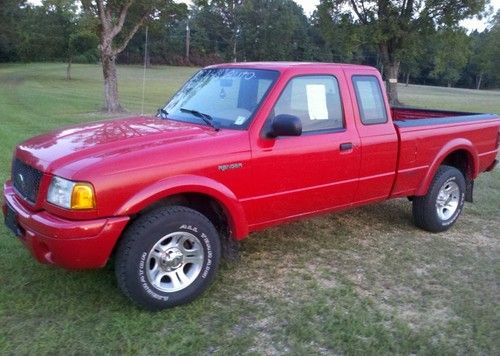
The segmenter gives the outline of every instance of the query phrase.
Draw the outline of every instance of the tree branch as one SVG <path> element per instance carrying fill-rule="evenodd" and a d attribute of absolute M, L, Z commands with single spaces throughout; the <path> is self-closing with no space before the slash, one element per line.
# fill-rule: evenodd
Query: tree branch
<path fill-rule="evenodd" d="M 403 0 L 403 2 L 401 8 L 401 12 L 400 16 L 403 17 L 405 13 L 405 11 L 407 0 Z"/>
<path fill-rule="evenodd" d="M 117 24 L 113 26 L 113 27 L 110 34 L 111 38 L 114 38 L 122 29 L 129 9 L 133 2 L 133 0 L 130 0 L 121 8 Z"/>
<path fill-rule="evenodd" d="M 408 0 L 406 6 L 406 8 L 404 10 L 404 17 L 409 20 L 410 19 L 413 12 L 414 0 Z"/>
<path fill-rule="evenodd" d="M 103 28 L 104 32 L 108 32 L 109 30 L 109 26 L 110 24 L 109 19 L 106 15 L 103 0 L 97 0 L 97 10 L 99 18 Z"/>
<path fill-rule="evenodd" d="M 81 0 L 82 7 L 84 11 L 84 12 L 97 14 L 97 9 L 95 4 L 93 4 L 92 0 Z"/>
<path fill-rule="evenodd" d="M 364 15 L 365 23 L 368 22 L 368 18 L 366 9 L 364 4 L 364 0 L 361 0 L 361 7 Z"/>
<path fill-rule="evenodd" d="M 360 21 L 364 24 L 367 24 L 367 20 L 366 19 L 360 12 L 358 8 L 355 0 L 350 0 L 350 2 L 352 6 L 354 11 L 358 17 Z"/>
<path fill-rule="evenodd" d="M 128 43 L 132 38 L 141 26 L 142 26 L 149 15 L 149 13 L 144 14 L 141 18 L 134 26 L 125 37 L 120 46 L 112 50 L 114 56 L 122 52 L 126 47 Z"/>

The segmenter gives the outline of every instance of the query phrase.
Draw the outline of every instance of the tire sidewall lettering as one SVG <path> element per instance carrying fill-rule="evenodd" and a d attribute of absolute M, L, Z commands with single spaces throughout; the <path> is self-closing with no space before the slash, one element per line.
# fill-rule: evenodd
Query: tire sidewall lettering
<path fill-rule="evenodd" d="M 199 276 L 203 279 L 206 279 L 211 269 L 212 269 L 213 261 L 212 262 L 213 254 L 212 245 L 208 237 L 205 233 L 200 230 L 200 228 L 195 225 L 184 224 L 178 227 L 179 231 L 186 230 L 196 235 L 205 246 L 205 252 L 204 250 L 205 258 L 206 262 L 204 264 Z"/>
<path fill-rule="evenodd" d="M 168 295 L 161 295 L 154 291 L 150 286 L 149 282 L 147 281 L 145 268 L 146 266 L 146 260 L 148 253 L 144 251 L 141 255 L 140 258 L 138 271 L 139 279 L 140 284 L 146 293 L 151 297 L 157 300 L 162 301 L 168 301 L 169 297 Z"/>
<path fill-rule="evenodd" d="M 208 275 L 208 274 L 212 267 L 212 260 L 213 256 L 212 247 L 210 241 L 205 233 L 202 233 L 200 237 L 205 244 L 206 248 L 206 262 L 203 270 L 201 274 L 201 278 L 205 279 Z"/>

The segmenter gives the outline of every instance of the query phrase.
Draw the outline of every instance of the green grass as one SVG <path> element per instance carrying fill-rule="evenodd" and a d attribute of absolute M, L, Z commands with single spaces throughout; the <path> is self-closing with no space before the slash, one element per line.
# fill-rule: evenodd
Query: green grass
<path fill-rule="evenodd" d="M 0 354 L 101 354 L 105 353 L 178 354 L 306 354 L 493 354 L 499 351 L 499 298 L 500 174 L 498 170 L 477 180 L 476 203 L 468 205 L 455 227 L 449 233 L 433 235 L 412 227 L 410 204 L 403 199 L 286 225 L 255 234 L 242 243 L 241 260 L 237 263 L 224 263 L 214 285 L 199 299 L 188 305 L 154 314 L 136 309 L 118 292 L 111 267 L 97 271 L 72 272 L 37 264 L 4 227 L 0 226 Z M 0 65 L 0 179 L 8 178 L 12 150 L 16 142 L 62 125 L 99 119 L 102 89 L 100 67 L 91 65 L 74 65 L 74 81 L 64 81 L 65 67 L 60 64 Z M 401 98 L 406 104 L 458 110 L 500 112 L 500 92 L 411 86 L 401 88 Z M 189 68 L 159 67 L 148 71 L 145 111 L 152 112 L 167 99 L 195 69 Z M 138 67 L 119 67 L 121 103 L 133 113 L 141 110 L 142 70 Z"/>
<path fill-rule="evenodd" d="M 433 87 L 418 85 L 410 85 L 406 87 L 402 85 L 399 88 L 399 98 L 405 104 L 424 108 L 462 111 L 500 114 L 500 91 L 490 90 L 458 89 L 443 87 Z"/>

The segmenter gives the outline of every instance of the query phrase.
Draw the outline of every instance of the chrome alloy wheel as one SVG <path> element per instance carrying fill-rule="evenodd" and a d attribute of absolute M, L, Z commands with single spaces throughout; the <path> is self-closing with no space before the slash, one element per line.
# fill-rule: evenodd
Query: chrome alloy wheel
<path fill-rule="evenodd" d="M 448 181 L 443 185 L 439 191 L 436 201 L 436 208 L 438 216 L 443 222 L 451 218 L 456 211 L 459 205 L 460 194 L 460 190 L 458 185 L 453 181 Z"/>
<path fill-rule="evenodd" d="M 161 238 L 153 247 L 150 251 L 147 257 L 146 273 L 148 280 L 152 286 L 161 291 L 166 292 L 175 292 L 184 289 L 193 283 L 198 276 L 202 268 L 204 260 L 204 248 L 199 239 L 191 233 L 179 231 L 167 235 Z"/>

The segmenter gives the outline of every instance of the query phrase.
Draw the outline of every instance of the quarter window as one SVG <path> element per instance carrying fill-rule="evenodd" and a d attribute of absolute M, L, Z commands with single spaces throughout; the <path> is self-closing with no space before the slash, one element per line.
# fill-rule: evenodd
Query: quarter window
<path fill-rule="evenodd" d="M 366 125 L 383 123 L 387 122 L 387 115 L 385 107 L 384 100 L 378 79 L 373 76 L 354 76 L 352 80 L 354 85 L 357 101 L 362 123 Z"/>
<path fill-rule="evenodd" d="M 302 121 L 303 133 L 326 131 L 344 128 L 343 113 L 338 83 L 335 77 L 331 76 L 302 76 L 293 78 L 287 85 L 276 104 L 273 112 L 274 116 L 285 114 L 297 116 Z"/>

